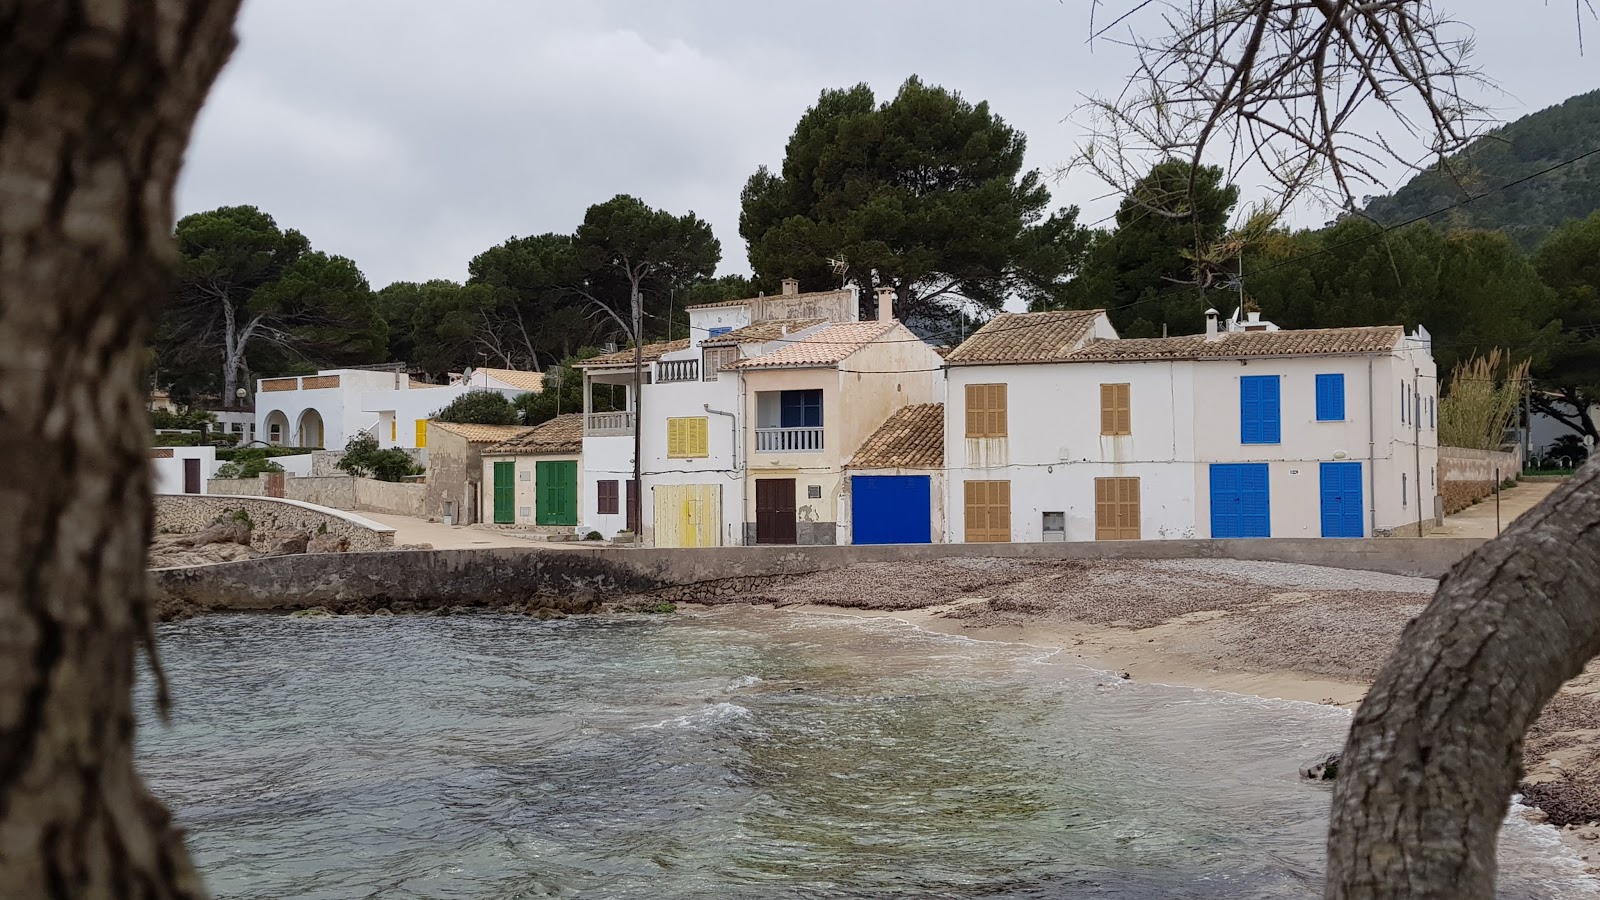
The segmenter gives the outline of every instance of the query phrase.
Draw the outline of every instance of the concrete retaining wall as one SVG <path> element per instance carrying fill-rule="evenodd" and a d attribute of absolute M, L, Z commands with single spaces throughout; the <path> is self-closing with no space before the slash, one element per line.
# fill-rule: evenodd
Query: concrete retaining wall
<path fill-rule="evenodd" d="M 1439 447 L 1439 493 L 1443 496 L 1446 515 L 1453 514 L 1492 494 L 1497 483 L 1496 473 L 1501 481 L 1519 476 L 1522 468 L 1521 448 L 1506 452 L 1447 447 Z"/>
<path fill-rule="evenodd" d="M 396 483 L 363 478 L 351 479 L 354 483 L 353 508 L 363 510 L 425 518 L 426 487 L 423 483 L 409 482 Z"/>
<path fill-rule="evenodd" d="M 242 510 L 252 521 L 252 545 L 259 550 L 266 550 L 273 541 L 273 532 L 289 530 L 311 533 L 325 532 L 346 537 L 351 551 L 373 551 L 384 550 L 393 546 L 394 529 L 352 514 L 295 500 L 245 496 L 207 495 L 157 495 L 155 499 L 155 526 L 159 533 L 189 534 L 200 531 L 221 517 Z"/>
<path fill-rule="evenodd" d="M 284 480 L 284 498 L 336 509 L 390 513 L 425 518 L 424 508 L 425 486 L 419 483 L 392 483 L 340 474 L 328 476 L 291 477 Z M 249 479 L 210 479 L 207 484 L 208 494 L 267 497 L 266 481 L 264 477 Z"/>
<path fill-rule="evenodd" d="M 1437 578 L 1483 542 L 1478 539 L 1391 538 L 1363 540 L 1287 539 L 1265 540 L 1182 540 L 1131 542 L 882 546 L 760 547 L 657 550 L 579 549 L 475 549 L 278 557 L 152 572 L 156 599 L 162 609 L 235 610 L 293 609 L 322 605 L 334 610 L 520 604 L 534 602 L 559 608 L 583 608 L 596 598 L 630 592 L 665 591 L 664 598 L 688 601 L 730 596 L 785 576 L 832 569 L 856 563 L 979 557 L 1042 559 L 1144 559 L 1211 558 L 1289 562 Z"/>

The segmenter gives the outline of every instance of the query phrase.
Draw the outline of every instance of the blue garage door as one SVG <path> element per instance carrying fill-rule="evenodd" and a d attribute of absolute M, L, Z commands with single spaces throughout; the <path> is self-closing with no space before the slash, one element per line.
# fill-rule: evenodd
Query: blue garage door
<path fill-rule="evenodd" d="M 1320 466 L 1321 512 L 1321 532 L 1323 537 L 1359 538 L 1364 536 L 1362 466 L 1361 462 L 1322 462 Z"/>
<path fill-rule="evenodd" d="M 1263 463 L 1244 464 L 1211 464 L 1210 469 L 1211 535 L 1215 538 L 1259 538 L 1270 537 L 1270 502 L 1268 482 L 1268 465 Z"/>
<path fill-rule="evenodd" d="M 857 476 L 852 477 L 852 542 L 856 544 L 898 544 L 931 543 L 931 497 L 929 476 Z"/>

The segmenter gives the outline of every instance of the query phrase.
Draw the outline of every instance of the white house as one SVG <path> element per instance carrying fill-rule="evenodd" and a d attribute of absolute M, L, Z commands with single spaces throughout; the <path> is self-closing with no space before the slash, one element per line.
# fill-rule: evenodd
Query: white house
<path fill-rule="evenodd" d="M 212 446 L 189 446 L 185 447 L 154 447 L 149 451 L 154 475 L 153 491 L 158 494 L 207 494 L 207 480 L 211 478 L 218 466 L 216 459 L 216 448 Z"/>
<path fill-rule="evenodd" d="M 341 450 L 349 438 L 364 430 L 377 436 L 381 447 L 425 448 L 428 417 L 460 396 L 472 390 L 494 390 L 510 398 L 542 389 L 541 373 L 481 368 L 453 378 L 450 385 L 431 385 L 414 381 L 404 372 L 357 369 L 320 370 L 316 375 L 261 379 L 256 386 L 256 439 L 270 444 Z"/>
<path fill-rule="evenodd" d="M 946 431 L 947 498 L 950 540 L 1007 541 L 1278 537 L 1360 537 L 1406 530 L 1433 516 L 1437 483 L 1436 374 L 1426 331 L 1407 336 L 1401 326 L 1284 331 L 1254 315 L 1222 327 L 1211 310 L 1205 334 L 1153 339 L 1118 340 L 1102 310 L 998 316 L 950 354 Z"/>
<path fill-rule="evenodd" d="M 644 541 L 659 547 L 725 546 L 745 543 L 744 404 L 740 378 L 728 366 L 772 352 L 817 333 L 831 322 L 855 320 L 859 297 L 854 289 L 801 293 L 796 280 L 788 279 L 781 294 L 688 307 L 691 337 L 642 347 L 645 369 L 642 388 L 635 395 L 632 349 L 580 362 L 585 374 L 585 527 L 609 537 L 624 529 L 639 532 Z M 639 438 L 645 489 L 639 499 L 643 523 L 631 522 L 635 411 L 642 411 L 644 426 Z M 621 391 L 623 412 L 592 412 L 594 391 Z"/>
<path fill-rule="evenodd" d="M 840 504 L 844 491 L 845 464 L 894 412 L 909 405 L 943 400 L 942 359 L 936 351 L 893 317 L 893 289 L 879 289 L 877 320 L 835 323 L 767 353 L 730 363 L 722 370 L 738 372 L 742 384 L 743 447 L 746 484 L 743 508 L 743 544 L 832 544 L 847 541 Z"/>

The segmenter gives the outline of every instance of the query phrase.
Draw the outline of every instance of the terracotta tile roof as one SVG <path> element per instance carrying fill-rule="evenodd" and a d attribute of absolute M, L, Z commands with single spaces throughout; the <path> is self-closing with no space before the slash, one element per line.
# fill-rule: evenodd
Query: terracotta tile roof
<path fill-rule="evenodd" d="M 485 449 L 483 454 L 530 455 L 555 454 L 569 454 L 581 452 L 584 432 L 583 416 L 580 412 L 561 415 L 528 430 L 524 433 Z"/>
<path fill-rule="evenodd" d="M 754 298 L 749 299 L 741 299 L 727 300 L 709 303 L 689 305 L 684 308 L 687 310 L 718 308 L 740 306 L 748 305 Z"/>
<path fill-rule="evenodd" d="M 898 323 L 872 320 L 831 325 L 803 339 L 790 343 L 775 351 L 761 356 L 738 361 L 727 366 L 728 369 L 737 369 L 834 366 L 892 329 Z"/>
<path fill-rule="evenodd" d="M 790 334 L 824 323 L 824 319 L 793 319 L 764 321 L 740 328 L 724 334 L 706 338 L 701 346 L 729 346 L 742 344 L 761 343 L 782 339 Z"/>
<path fill-rule="evenodd" d="M 576 365 L 581 368 L 632 365 L 634 361 L 634 349 L 629 348 L 612 353 L 604 354 L 577 362 Z M 646 344 L 642 349 L 642 358 L 645 363 L 653 362 L 666 353 L 688 349 L 690 339 L 684 339 Z"/>
<path fill-rule="evenodd" d="M 524 426 L 467 424 L 430 421 L 431 426 L 457 435 L 474 444 L 493 444 L 509 440 L 531 429 Z"/>
<path fill-rule="evenodd" d="M 1403 326 L 1393 326 L 1242 332 L 1227 332 L 1208 342 L 1203 334 L 1164 338 L 1106 340 L 1091 342 L 1064 360 L 1069 362 L 1179 360 L 1291 355 L 1332 355 L 1386 352 L 1394 349 L 1403 338 Z"/>
<path fill-rule="evenodd" d="M 944 403 L 925 403 L 903 407 L 888 418 L 858 449 L 846 467 L 857 469 L 906 468 L 942 468 L 944 461 Z"/>
<path fill-rule="evenodd" d="M 954 365 L 969 364 L 1041 362 L 1059 361 L 1078 348 L 1091 333 L 1095 320 L 1105 311 L 1095 309 L 1016 314 L 1000 313 L 947 355 L 946 360 Z"/>
<path fill-rule="evenodd" d="M 544 385 L 544 373 L 518 370 L 491 368 L 486 367 L 475 370 L 516 389 L 531 392 L 541 392 Z"/>

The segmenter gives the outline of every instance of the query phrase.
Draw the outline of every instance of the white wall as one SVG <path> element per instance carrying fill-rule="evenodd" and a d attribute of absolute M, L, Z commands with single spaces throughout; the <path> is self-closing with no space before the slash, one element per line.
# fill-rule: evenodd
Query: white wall
<path fill-rule="evenodd" d="M 199 494 L 207 493 L 206 481 L 212 477 L 218 465 L 215 446 L 154 448 L 154 452 L 165 454 L 170 451 L 170 458 L 157 458 L 153 455 L 151 460 L 154 480 L 153 491 L 159 494 L 181 494 L 185 492 L 185 460 L 200 460 L 200 475 Z"/>
<path fill-rule="evenodd" d="M 751 324 L 751 311 L 749 307 L 740 305 L 689 310 L 690 336 L 690 352 L 683 354 L 674 354 L 672 358 L 688 358 L 699 354 L 699 344 L 709 336 L 710 329 L 721 328 L 738 329 Z"/>
<path fill-rule="evenodd" d="M 712 484 L 721 486 L 720 546 L 742 545 L 743 476 L 736 454 L 742 422 L 740 403 L 740 378 L 734 373 L 723 373 L 715 382 L 697 381 L 646 384 L 642 389 L 643 429 L 641 434 L 644 481 L 642 508 L 642 538 L 648 545 L 654 542 L 654 508 L 652 488 L 663 485 Z M 667 454 L 667 419 L 677 417 L 706 418 L 708 456 L 701 458 L 669 458 Z M 690 350 L 667 355 L 664 359 L 698 357 L 699 351 Z M 706 412 L 707 407 L 736 414 L 734 418 Z M 624 483 L 631 475 L 631 467 L 628 474 L 617 478 Z"/>
<path fill-rule="evenodd" d="M 1373 402 L 1369 406 L 1367 357 L 1298 357 L 1231 360 L 951 367 L 946 412 L 948 538 L 959 542 L 964 536 L 964 482 L 968 479 L 1011 480 L 1013 540 L 1041 541 L 1043 512 L 1065 512 L 1068 540 L 1094 540 L 1094 478 L 1140 477 L 1142 539 L 1210 537 L 1210 463 L 1268 462 L 1272 537 L 1313 537 L 1321 535 L 1320 461 L 1362 462 L 1365 530 L 1384 532 L 1432 515 L 1437 478 L 1437 413 L 1429 423 L 1427 401 L 1436 389 L 1434 366 L 1427 352 L 1408 350 L 1372 359 Z M 1281 441 L 1276 444 L 1242 444 L 1240 438 L 1240 381 L 1241 375 L 1276 375 L 1280 377 Z M 998 382 L 1008 384 L 1008 437 L 1000 439 L 968 439 L 965 435 L 965 386 Z M 1100 435 L 1100 384 L 1129 384 L 1131 436 Z M 1341 372 L 1345 377 L 1345 419 L 1337 422 L 1316 421 L 1315 375 Z M 1401 382 L 1424 398 L 1420 442 L 1409 414 L 1400 422 Z"/>
<path fill-rule="evenodd" d="M 583 445 L 582 464 L 580 468 L 580 531 L 598 531 L 608 540 L 627 527 L 627 483 L 633 476 L 633 437 L 629 435 L 600 436 L 585 436 Z M 598 513 L 598 498 L 595 483 L 601 480 L 616 480 L 619 484 L 618 513 L 602 515 Z"/>
<path fill-rule="evenodd" d="M 369 421 L 362 427 L 372 427 L 381 448 L 417 449 L 416 422 L 427 420 L 435 413 L 464 394 L 476 390 L 494 390 L 512 400 L 526 392 L 508 388 L 498 389 L 464 384 L 451 386 L 410 387 L 402 390 L 374 391 L 363 393 L 360 399 L 360 406 Z"/>
<path fill-rule="evenodd" d="M 584 482 L 581 454 L 519 455 L 492 455 L 485 453 L 482 458 L 481 499 L 482 521 L 490 523 L 494 522 L 495 485 L 494 466 L 496 462 L 513 462 L 515 471 L 514 508 L 514 524 L 532 526 L 537 524 L 537 463 L 543 461 L 571 461 L 576 463 L 580 481 L 577 487 L 578 517 L 580 531 L 592 530 L 583 527 L 585 504 L 594 505 L 593 486 Z"/>

